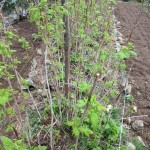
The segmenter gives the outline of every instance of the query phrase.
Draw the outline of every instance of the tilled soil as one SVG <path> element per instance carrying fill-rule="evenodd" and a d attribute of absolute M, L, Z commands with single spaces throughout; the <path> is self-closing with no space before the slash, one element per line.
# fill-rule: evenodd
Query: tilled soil
<path fill-rule="evenodd" d="M 121 23 L 121 31 L 125 39 L 129 39 L 129 41 L 133 43 L 135 48 L 135 52 L 136 52 L 138 56 L 135 60 L 135 58 L 131 58 L 131 59 L 127 61 L 128 70 L 129 78 L 129 82 L 131 83 L 132 87 L 132 94 L 134 97 L 135 104 L 137 105 L 138 110 L 137 115 L 148 115 L 148 117 L 138 118 L 144 120 L 145 124 L 144 131 L 142 135 L 141 135 L 144 140 L 147 144 L 150 144 L 150 14 L 146 13 L 142 8 L 132 3 L 128 2 L 127 3 L 123 2 L 118 2 L 118 3 L 115 10 L 115 14 L 117 18 Z"/>
<path fill-rule="evenodd" d="M 39 48 L 41 44 L 40 44 L 41 42 L 37 40 L 38 41 L 34 41 L 32 34 L 37 33 L 37 28 L 34 24 L 30 23 L 26 20 L 25 20 L 13 25 L 14 30 L 17 34 L 20 37 L 24 37 L 29 43 L 31 48 L 28 50 L 23 49 L 20 43 L 15 39 L 14 38 L 12 42 L 13 44 L 11 48 L 17 51 L 13 54 L 13 58 L 17 58 L 21 63 L 17 65 L 17 70 L 20 75 L 24 78 L 27 78 L 30 71 L 31 65 L 33 59 L 36 55 L 36 48 Z M 17 81 L 15 77 L 14 79 L 11 80 L 11 81 L 13 88 L 17 89 L 19 86 Z M 4 79 L 0 80 L 2 83 L 2 85 L 0 85 L 0 88 L 3 88 L 8 86 L 8 82 Z M 1 58 L 0 56 L 0 60 L 1 62 Z"/>

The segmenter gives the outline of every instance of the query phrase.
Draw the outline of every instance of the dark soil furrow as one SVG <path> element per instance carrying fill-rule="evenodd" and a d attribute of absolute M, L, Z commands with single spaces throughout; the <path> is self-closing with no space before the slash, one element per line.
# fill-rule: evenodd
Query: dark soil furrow
<path fill-rule="evenodd" d="M 131 73 L 130 74 L 129 81 L 132 85 L 132 95 L 134 96 L 135 100 L 135 105 L 137 105 L 138 109 L 137 115 L 148 115 L 148 117 L 141 118 L 147 123 L 145 125 L 143 134 L 141 135 L 146 143 L 150 145 L 150 14 L 146 13 L 141 7 L 129 2 L 127 3 L 122 2 L 118 2 L 115 12 L 115 14 L 117 18 L 121 23 L 122 28 L 121 31 L 123 34 L 125 39 L 128 39 L 128 37 L 131 33 L 132 30 L 133 32 L 130 41 L 134 43 L 135 48 L 135 52 L 136 52 L 138 56 L 137 59 L 132 58 L 126 62 L 129 69 L 132 65 Z M 137 18 L 139 18 L 136 26 L 135 25 Z M 134 25 L 135 27 L 133 30 Z"/>

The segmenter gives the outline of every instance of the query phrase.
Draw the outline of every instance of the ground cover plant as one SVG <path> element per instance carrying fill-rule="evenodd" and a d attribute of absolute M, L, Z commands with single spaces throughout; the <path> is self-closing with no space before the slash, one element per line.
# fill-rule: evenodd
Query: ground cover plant
<path fill-rule="evenodd" d="M 120 95 L 119 85 L 121 81 L 119 74 L 120 72 L 125 73 L 126 66 L 124 60 L 136 55 L 133 51 L 133 46 L 130 42 L 118 52 L 114 49 L 114 36 L 112 14 L 112 7 L 116 1 L 114 0 L 99 0 L 85 1 L 87 0 L 53 1 L 41 0 L 37 2 L 31 2 L 29 9 L 29 21 L 35 23 L 38 28 L 38 33 L 32 35 L 35 40 L 41 40 L 42 44 L 42 48 L 43 66 L 41 67 L 42 73 L 42 78 L 36 86 L 35 92 L 32 92 L 29 87 L 29 82 L 21 77 L 16 70 L 16 66 L 20 62 L 12 56 L 15 50 L 11 50 L 12 39 L 16 39 L 27 52 L 31 47 L 24 37 L 20 37 L 12 31 L 5 29 L 3 35 L 1 35 L 0 49 L 0 53 L 2 57 L 2 61 L 0 64 L 0 77 L 4 79 L 9 83 L 9 87 L 0 90 L 0 107 L 1 105 L 0 114 L 1 120 L 0 124 L 6 127 L 5 132 L 15 134 L 15 140 L 5 136 L 1 136 L 1 149 L 29 149 L 33 150 L 38 149 L 42 150 L 47 149 L 77 149 L 81 150 L 88 149 L 99 150 L 108 149 L 106 150 L 118 149 L 119 145 L 120 127 L 120 115 L 121 109 L 117 108 L 117 103 L 122 103 Z M 19 91 L 12 88 L 11 79 L 16 77 L 21 89 Z M 24 105 L 18 105 L 16 98 L 18 91 L 21 95 L 22 100 L 29 102 Z M 25 93 L 20 86 L 26 86 L 27 91 Z M 121 145 L 121 149 L 124 149 L 124 145 Z M 47 93 L 43 96 L 44 90 Z M 43 91 L 39 95 L 39 90 Z M 0 27 L 3 28 L 3 23 Z M 112 103 L 115 105 L 110 105 Z"/>

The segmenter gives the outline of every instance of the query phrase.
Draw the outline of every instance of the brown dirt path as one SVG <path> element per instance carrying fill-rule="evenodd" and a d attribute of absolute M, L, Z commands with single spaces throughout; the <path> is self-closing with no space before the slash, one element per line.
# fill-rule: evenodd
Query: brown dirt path
<path fill-rule="evenodd" d="M 133 95 L 135 99 L 135 103 L 138 107 L 138 111 L 137 115 L 147 115 L 149 116 L 141 119 L 145 121 L 145 123 L 144 132 L 142 136 L 144 140 L 147 144 L 150 144 L 150 14 L 146 13 L 143 9 L 132 3 L 118 2 L 118 3 L 115 10 L 115 14 L 117 18 L 121 23 L 121 32 L 122 32 L 125 39 L 129 37 L 132 30 L 134 27 L 133 33 L 130 39 L 131 42 L 134 43 L 135 49 L 136 54 L 137 53 L 138 57 L 137 59 L 131 58 L 127 63 L 128 69 L 132 68 L 131 69 L 129 80 L 129 81 L 132 85 L 132 95 Z M 136 26 L 135 25 L 138 18 L 138 22 Z"/>

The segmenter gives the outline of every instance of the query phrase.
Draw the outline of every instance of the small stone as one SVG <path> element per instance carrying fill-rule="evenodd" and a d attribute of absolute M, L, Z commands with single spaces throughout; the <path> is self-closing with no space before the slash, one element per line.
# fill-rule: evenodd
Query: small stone
<path fill-rule="evenodd" d="M 41 49 L 37 48 L 36 50 L 39 55 L 42 55 L 43 53 Z"/>
<path fill-rule="evenodd" d="M 117 39 L 120 44 L 123 45 L 124 43 L 124 39 L 123 38 L 119 36 Z"/>
<path fill-rule="evenodd" d="M 51 62 L 49 59 L 48 59 L 45 61 L 47 65 L 52 63 Z"/>
<path fill-rule="evenodd" d="M 143 129 L 144 125 L 144 122 L 141 120 L 135 120 L 131 125 L 133 129 L 137 131 Z"/>
<path fill-rule="evenodd" d="M 114 33 L 115 37 L 118 31 L 116 30 L 118 29 L 114 29 Z"/>
<path fill-rule="evenodd" d="M 38 110 L 42 111 L 43 110 L 45 109 L 45 106 L 41 106 L 37 108 L 39 109 Z"/>
<path fill-rule="evenodd" d="M 120 45 L 124 45 L 125 44 L 124 41 L 120 41 Z"/>
<path fill-rule="evenodd" d="M 116 48 L 117 52 L 119 52 L 121 48 L 121 46 L 119 42 L 116 42 Z"/>
<path fill-rule="evenodd" d="M 4 26 L 7 27 L 11 24 L 10 23 L 8 20 L 4 20 Z"/>
<path fill-rule="evenodd" d="M 113 13 L 112 16 L 115 22 L 115 23 L 119 20 L 117 20 L 115 15 Z M 112 8 L 113 10 L 115 9 L 113 8 Z"/>
<path fill-rule="evenodd" d="M 127 145 L 127 149 L 130 150 L 136 150 L 135 144 L 134 146 L 130 141 Z"/>
<path fill-rule="evenodd" d="M 133 109 L 136 114 L 137 112 L 137 106 L 132 106 L 132 110 Z"/>
<path fill-rule="evenodd" d="M 30 79 L 31 77 L 31 79 L 36 76 L 37 76 L 38 72 L 35 70 L 31 71 L 28 75 Z"/>
<path fill-rule="evenodd" d="M 113 106 L 112 105 L 108 105 L 106 109 L 109 114 L 110 110 L 112 110 Z"/>
<path fill-rule="evenodd" d="M 111 37 L 112 41 L 116 42 L 114 41 L 116 41 L 116 37 L 114 36 Z"/>
<path fill-rule="evenodd" d="M 42 93 L 43 89 L 37 89 L 38 94 L 39 93 Z"/>
<path fill-rule="evenodd" d="M 36 69 L 37 65 L 37 61 L 36 58 L 33 58 L 33 64 L 32 69 Z"/>
<path fill-rule="evenodd" d="M 118 25 L 116 26 L 120 25 L 120 21 L 117 21 L 116 25 Z"/>
<path fill-rule="evenodd" d="M 125 122 L 129 124 L 133 121 L 130 119 L 132 118 L 128 117 L 126 119 L 125 117 Z"/>
<path fill-rule="evenodd" d="M 136 138 L 139 142 L 140 143 L 144 146 L 145 146 L 145 144 L 140 136 L 137 136 Z"/>
<path fill-rule="evenodd" d="M 39 89 L 38 88 L 37 93 L 43 97 L 47 97 L 47 94 L 48 90 L 46 89 Z"/>
<path fill-rule="evenodd" d="M 126 81 L 123 80 L 121 83 L 121 86 L 125 88 L 126 84 Z"/>
<path fill-rule="evenodd" d="M 18 20 L 19 18 L 19 16 L 15 13 L 13 13 L 8 16 L 8 17 L 12 19 L 13 20 Z"/>
<path fill-rule="evenodd" d="M 132 87 L 131 84 L 128 84 L 125 89 L 125 91 L 128 93 L 126 94 L 131 94 Z"/>
<path fill-rule="evenodd" d="M 137 95 L 140 96 L 142 94 L 138 91 L 137 90 Z"/>
<path fill-rule="evenodd" d="M 118 37 L 122 37 L 123 36 L 118 30 L 117 33 Z"/>
<path fill-rule="evenodd" d="M 111 10 L 112 9 L 109 5 L 108 9 Z"/>
<path fill-rule="evenodd" d="M 118 38 L 118 41 L 123 41 L 124 39 L 120 36 L 118 36 L 117 40 Z"/>

